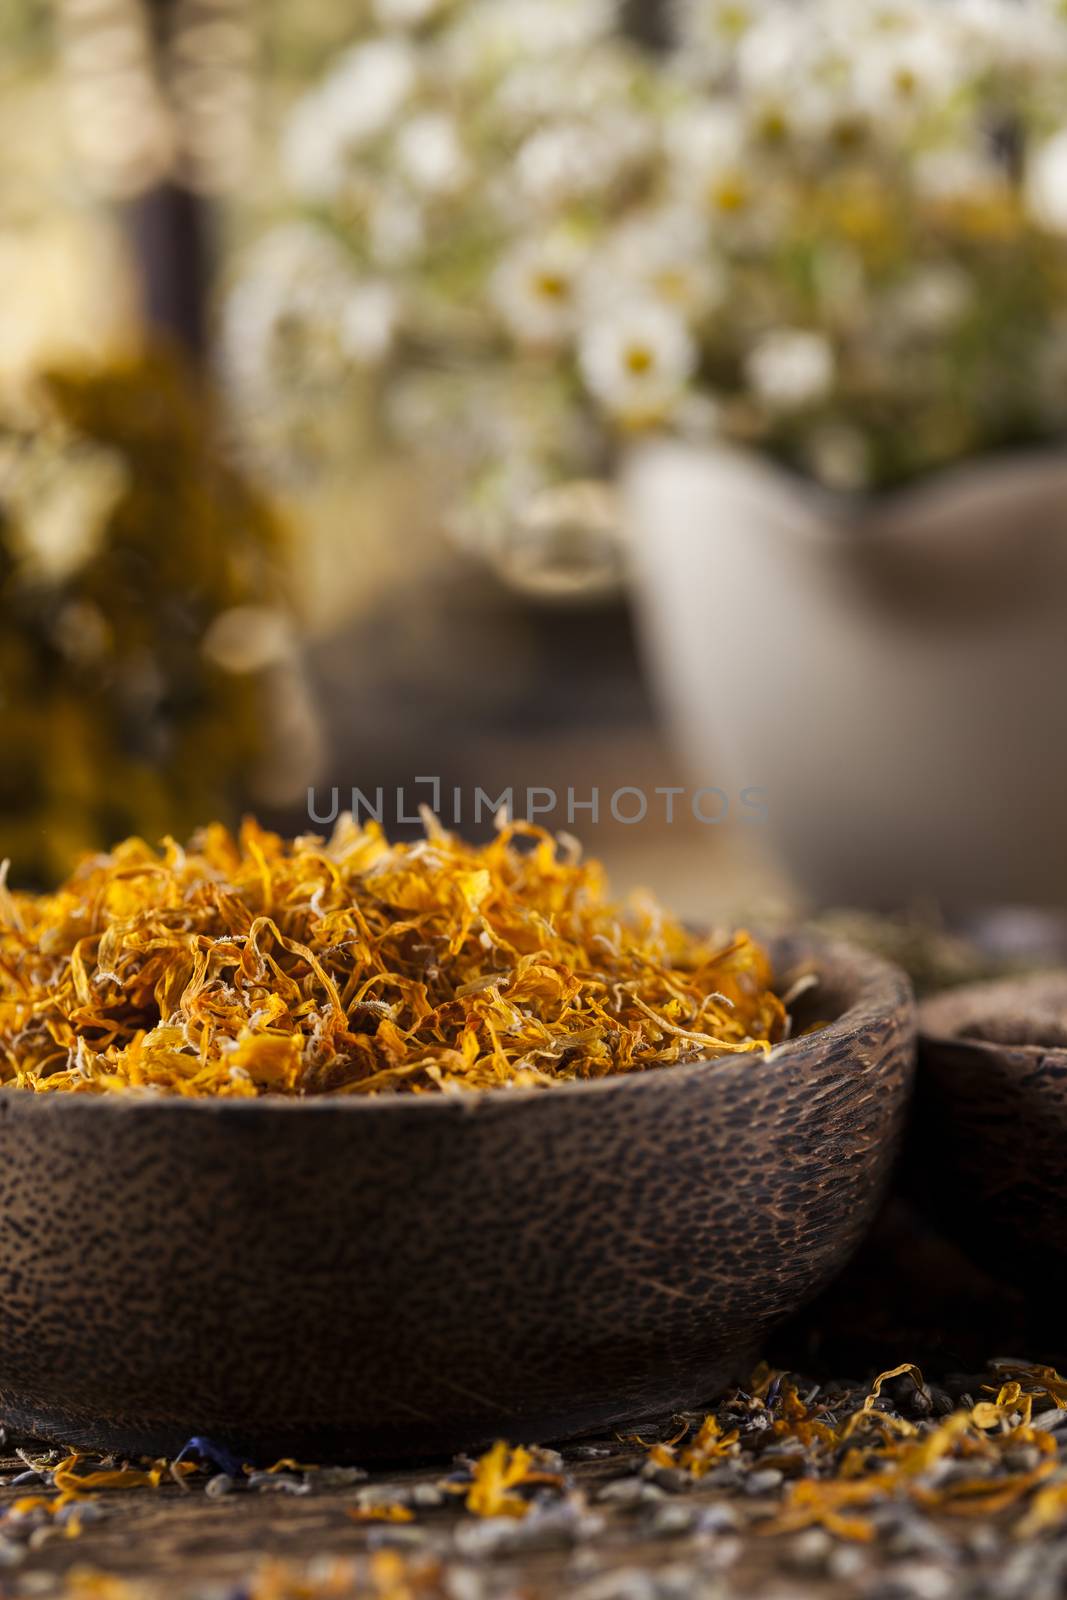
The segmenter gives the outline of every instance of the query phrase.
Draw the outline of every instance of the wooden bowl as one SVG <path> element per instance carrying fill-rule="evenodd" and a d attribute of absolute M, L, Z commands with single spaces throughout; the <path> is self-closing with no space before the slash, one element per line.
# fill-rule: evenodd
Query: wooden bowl
<path fill-rule="evenodd" d="M 748 1370 L 769 1327 L 815 1294 L 860 1242 L 885 1184 L 905 1116 L 913 1063 L 914 1011 L 907 980 L 893 967 L 854 949 L 801 937 L 775 943 L 780 986 L 805 966 L 820 976 L 795 1017 L 829 1019 L 821 1031 L 794 1039 L 765 1060 L 735 1057 L 538 1091 L 413 1098 L 221 1101 L 0 1092 L 0 1417 L 10 1428 L 72 1445 L 171 1455 L 192 1435 L 205 1435 L 253 1459 L 410 1458 L 481 1446 L 498 1437 L 544 1441 L 699 1404 Z"/>
<path fill-rule="evenodd" d="M 908 1160 L 908 1178 L 924 1209 L 995 1275 L 1025 1284 L 1038 1272 L 1044 1300 L 1052 1293 L 1064 1300 L 1054 1281 L 1067 1265 L 1067 970 L 966 986 L 931 998 L 919 1008 L 919 1072 L 917 1102 Z"/>

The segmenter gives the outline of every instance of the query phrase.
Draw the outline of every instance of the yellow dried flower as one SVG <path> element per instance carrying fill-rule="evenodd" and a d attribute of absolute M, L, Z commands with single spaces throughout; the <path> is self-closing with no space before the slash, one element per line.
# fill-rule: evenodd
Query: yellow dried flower
<path fill-rule="evenodd" d="M 544 1485 L 559 1487 L 562 1480 L 558 1474 L 544 1471 L 536 1466 L 534 1453 L 522 1447 L 511 1448 L 505 1441 L 499 1441 L 475 1462 L 470 1486 L 465 1499 L 466 1509 L 474 1515 L 485 1517 L 524 1517 L 530 1508 L 530 1501 L 510 1492 L 517 1488 Z"/>
<path fill-rule="evenodd" d="M 0 876 L 0 1085 L 43 1091 L 159 1091 L 192 1097 L 455 1091 L 595 1078 L 738 1052 L 765 1052 L 787 1035 L 787 1018 L 764 951 L 744 932 L 713 940 L 696 937 L 647 900 L 625 912 L 607 898 L 602 871 L 530 824 L 513 823 L 483 847 L 470 846 L 429 821 L 425 840 L 391 846 L 375 823 L 361 827 L 347 816 L 327 841 L 312 835 L 287 842 L 247 820 L 236 839 L 218 823 L 203 829 L 186 849 L 168 838 L 159 851 L 132 837 L 106 855 L 89 857 L 54 894 L 8 892 Z"/>

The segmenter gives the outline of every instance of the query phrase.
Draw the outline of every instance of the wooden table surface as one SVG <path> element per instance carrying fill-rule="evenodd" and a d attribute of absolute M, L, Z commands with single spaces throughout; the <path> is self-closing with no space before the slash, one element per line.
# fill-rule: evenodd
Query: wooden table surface
<path fill-rule="evenodd" d="M 846 1592 L 829 1556 L 829 1570 L 803 1578 L 790 1573 L 783 1542 L 754 1531 L 776 1507 L 774 1496 L 729 1493 L 699 1485 L 673 1493 L 636 1478 L 646 1453 L 613 1439 L 602 1442 L 600 1459 L 580 1459 L 568 1450 L 568 1468 L 584 1506 L 576 1518 L 499 1522 L 473 1518 L 454 1495 L 441 1508 L 417 1509 L 413 1523 L 355 1523 L 351 1517 L 368 1487 L 405 1497 L 415 1485 L 435 1485 L 450 1463 L 383 1474 L 347 1488 L 313 1488 L 301 1494 L 241 1488 L 219 1499 L 206 1495 L 202 1474 L 182 1488 L 166 1480 L 160 1487 L 100 1492 L 93 1502 L 94 1515 L 73 1538 L 62 1526 L 45 1526 L 24 1545 L 0 1546 L 0 1595 L 6 1600 L 75 1596 L 108 1600 L 220 1600 L 252 1595 L 261 1600 L 318 1600 L 313 1580 L 328 1557 L 356 1564 L 340 1590 L 323 1586 L 322 1595 L 398 1600 L 421 1595 L 452 1600 L 547 1600 L 570 1594 L 594 1600 L 698 1600 L 737 1596 L 831 1596 Z M 441 1559 L 441 1582 L 426 1589 L 384 1588 L 360 1582 L 362 1556 L 384 1549 L 396 1549 L 417 1572 L 426 1557 Z M 20 1497 L 38 1492 L 31 1486 L 0 1487 L 0 1516 Z M 24 1471 L 24 1459 L 0 1459 L 0 1475 Z M 835 1556 L 844 1569 L 853 1554 L 841 1545 Z M 30 1446 L 25 1453 L 37 1461 L 42 1453 Z M 19 1563 L 7 1565 L 15 1548 Z"/>

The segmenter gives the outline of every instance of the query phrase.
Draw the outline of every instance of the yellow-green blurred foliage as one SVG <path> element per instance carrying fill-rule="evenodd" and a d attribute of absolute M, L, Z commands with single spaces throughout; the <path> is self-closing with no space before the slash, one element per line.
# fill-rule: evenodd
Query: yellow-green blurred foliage
<path fill-rule="evenodd" d="M 207 397 L 176 356 L 156 350 L 93 369 L 55 371 L 42 378 L 30 404 L 0 422 L 0 855 L 12 857 L 14 879 L 48 881 L 67 869 L 75 855 L 129 833 L 182 833 L 209 817 L 231 816 L 248 795 L 248 777 L 264 753 L 266 723 L 261 669 L 279 650 L 286 628 L 279 609 L 281 537 L 272 512 L 225 457 Z"/>

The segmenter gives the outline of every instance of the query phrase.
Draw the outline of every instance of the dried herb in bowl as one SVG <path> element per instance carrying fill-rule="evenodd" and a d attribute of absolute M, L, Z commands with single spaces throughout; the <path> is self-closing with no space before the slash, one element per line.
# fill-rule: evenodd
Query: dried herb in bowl
<path fill-rule="evenodd" d="M 581 859 L 577 845 L 524 823 L 509 824 L 486 847 L 469 846 L 428 819 L 425 840 L 391 845 L 376 825 L 359 826 L 347 816 L 327 841 L 312 835 L 286 841 L 247 820 L 236 838 L 217 823 L 202 830 L 185 849 L 168 838 L 158 851 L 136 837 L 84 862 L 55 893 L 36 895 L 0 890 L 0 1085 L 42 1091 L 159 1091 L 189 1096 L 365 1094 L 538 1086 L 647 1069 L 735 1052 L 765 1052 L 787 1036 L 788 1020 L 764 951 L 743 931 L 715 941 L 695 936 L 647 900 L 623 910 L 608 899 L 602 869 Z"/>

